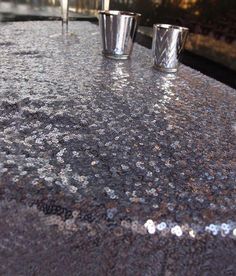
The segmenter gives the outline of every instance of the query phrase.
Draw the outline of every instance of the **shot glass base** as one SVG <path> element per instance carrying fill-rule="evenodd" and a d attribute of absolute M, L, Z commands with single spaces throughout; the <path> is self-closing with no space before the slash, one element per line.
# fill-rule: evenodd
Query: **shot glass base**
<path fill-rule="evenodd" d="M 178 68 L 164 68 L 157 65 L 154 65 L 154 68 L 162 72 L 169 73 L 176 73 L 178 70 Z"/>
<path fill-rule="evenodd" d="M 129 59 L 130 56 L 128 55 L 120 55 L 112 54 L 104 52 L 103 51 L 103 55 L 108 58 L 116 60 L 125 60 Z"/>

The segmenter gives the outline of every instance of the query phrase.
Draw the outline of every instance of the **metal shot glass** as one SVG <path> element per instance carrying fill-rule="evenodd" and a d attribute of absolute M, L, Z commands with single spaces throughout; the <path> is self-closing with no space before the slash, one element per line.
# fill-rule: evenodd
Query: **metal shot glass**
<path fill-rule="evenodd" d="M 176 26 L 165 24 L 155 24 L 153 30 L 153 36 L 152 51 L 154 63 L 155 68 L 161 71 L 170 73 L 178 71 L 179 62 L 181 55 L 183 49 L 186 41 L 189 29 L 187 28 Z"/>
<path fill-rule="evenodd" d="M 101 33 L 103 49 L 103 53 L 106 57 L 114 59 L 127 59 L 131 56 L 133 48 L 134 40 L 138 25 L 138 22 L 141 15 L 136 13 L 120 11 L 115 11 L 109 10 L 111 11 L 102 10 L 104 11 L 99 11 L 99 22 Z"/>

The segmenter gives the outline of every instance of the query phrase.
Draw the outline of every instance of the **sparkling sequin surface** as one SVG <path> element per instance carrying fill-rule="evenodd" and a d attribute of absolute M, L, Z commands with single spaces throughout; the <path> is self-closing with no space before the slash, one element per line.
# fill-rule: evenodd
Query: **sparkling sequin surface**
<path fill-rule="evenodd" d="M 69 37 L 57 36 L 61 26 L 58 22 L 20 22 L 1 25 L 0 50 L 0 207 L 0 275 L 217 275 L 235 275 L 236 235 L 236 91 L 183 65 L 177 74 L 162 74 L 152 68 L 151 51 L 136 44 L 130 61 L 114 61 L 102 57 L 98 26 L 85 22 L 71 22 Z"/>

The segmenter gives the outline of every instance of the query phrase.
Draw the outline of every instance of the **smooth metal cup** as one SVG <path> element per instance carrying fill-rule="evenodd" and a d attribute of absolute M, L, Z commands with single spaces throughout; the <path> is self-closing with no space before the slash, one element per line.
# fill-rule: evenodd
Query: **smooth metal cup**
<path fill-rule="evenodd" d="M 103 53 L 106 57 L 114 59 L 127 59 L 131 56 L 133 48 L 134 40 L 138 25 L 138 22 L 141 15 L 136 13 L 120 11 L 107 11 L 99 11 L 99 22 L 101 33 L 103 49 Z"/>
<path fill-rule="evenodd" d="M 155 68 L 161 71 L 170 73 L 175 72 L 178 70 L 179 63 L 182 51 L 184 47 L 187 37 L 189 29 L 187 28 L 176 26 L 164 24 L 155 24 L 153 30 L 153 38 L 152 49 L 154 64 Z"/>

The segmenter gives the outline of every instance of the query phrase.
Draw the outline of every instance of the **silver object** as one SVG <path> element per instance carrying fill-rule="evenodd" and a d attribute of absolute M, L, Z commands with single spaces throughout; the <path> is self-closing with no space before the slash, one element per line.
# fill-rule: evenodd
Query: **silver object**
<path fill-rule="evenodd" d="M 69 0 L 60 0 L 61 10 L 62 27 L 62 31 L 63 33 L 65 28 L 65 32 L 68 32 L 68 21 L 69 15 L 68 17 L 69 7 Z"/>
<path fill-rule="evenodd" d="M 107 57 L 115 59 L 128 59 L 132 52 L 134 40 L 138 25 L 138 22 L 141 15 L 136 13 L 120 11 L 108 11 L 104 10 L 99 12 L 99 22 L 101 33 L 103 48 L 103 54 Z"/>
<path fill-rule="evenodd" d="M 187 28 L 176 26 L 165 24 L 155 24 L 153 30 L 153 37 L 152 50 L 154 63 L 154 67 L 161 71 L 172 73 L 177 71 L 179 65 L 180 55 L 184 47 L 187 37 L 189 29 Z"/>
<path fill-rule="evenodd" d="M 109 10 L 110 4 L 110 0 L 102 0 L 102 10 Z"/>

